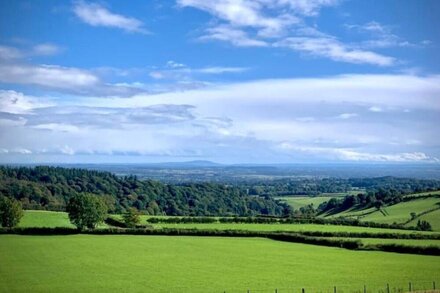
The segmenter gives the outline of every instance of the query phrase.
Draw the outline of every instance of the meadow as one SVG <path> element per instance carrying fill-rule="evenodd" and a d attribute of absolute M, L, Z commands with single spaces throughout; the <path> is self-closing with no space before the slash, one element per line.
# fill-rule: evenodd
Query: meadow
<path fill-rule="evenodd" d="M 415 289 L 431 288 L 433 281 L 437 281 L 440 264 L 439 257 L 369 251 L 353 251 L 337 248 L 281 242 L 258 238 L 243 238 L 152 236 L 140 236 L 110 235 L 34 236 L 0 235 L 0 292 L 7 292 L 197 292 L 273 292 L 277 287 L 279 292 L 298 292 L 303 288 L 308 292 L 333 292 L 333 286 L 337 286 L 339 292 L 353 292 L 367 286 L 367 292 L 375 292 L 384 291 L 388 282 L 392 288 L 408 289 L 408 282 L 412 282 Z"/>

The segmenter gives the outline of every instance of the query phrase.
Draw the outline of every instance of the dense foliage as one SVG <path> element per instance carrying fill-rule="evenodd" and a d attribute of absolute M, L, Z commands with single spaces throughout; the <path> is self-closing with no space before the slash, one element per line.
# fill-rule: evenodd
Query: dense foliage
<path fill-rule="evenodd" d="M 261 214 L 272 215 L 282 215 L 288 207 L 268 197 L 248 196 L 245 189 L 217 184 L 207 183 L 172 185 L 150 180 L 138 180 L 135 176 L 119 177 L 107 172 L 92 171 L 80 169 L 71 169 L 41 166 L 33 168 L 21 167 L 0 167 L 0 194 L 20 201 L 26 209 L 64 210 L 69 198 L 79 194 L 90 193 L 97 195 L 103 199 L 109 208 L 109 212 L 121 213 L 129 207 L 133 207 L 146 214 L 157 215 L 223 216 L 232 215 L 249 216 Z"/>
<path fill-rule="evenodd" d="M 83 230 L 84 228 L 93 229 L 99 224 L 105 220 L 108 208 L 102 199 L 92 194 L 83 193 L 75 195 L 70 198 L 66 208 L 70 220 L 79 230 Z"/>
<path fill-rule="evenodd" d="M 4 227 L 15 227 L 23 216 L 23 213 L 21 203 L 13 199 L 8 198 L 6 197 L 0 196 L 0 225 Z"/>
<path fill-rule="evenodd" d="M 134 208 L 128 208 L 124 213 L 122 217 L 123 217 L 124 222 L 125 226 L 129 228 L 133 228 L 137 226 L 136 225 L 140 223 L 140 218 L 138 210 Z"/>

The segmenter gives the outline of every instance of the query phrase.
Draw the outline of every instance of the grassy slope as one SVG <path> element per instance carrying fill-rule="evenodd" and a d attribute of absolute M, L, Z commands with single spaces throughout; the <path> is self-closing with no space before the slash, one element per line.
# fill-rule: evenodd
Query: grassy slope
<path fill-rule="evenodd" d="M 398 223 L 402 223 L 410 219 L 410 213 L 414 212 L 417 214 L 435 207 L 438 206 L 435 204 L 440 202 L 440 198 L 427 198 L 423 199 L 419 199 L 406 202 L 402 202 L 398 204 L 386 207 L 385 209 L 388 214 L 386 217 L 381 212 L 377 211 L 362 218 L 362 220 L 366 221 L 370 221 L 382 223 L 391 223 L 395 222 Z"/>
<path fill-rule="evenodd" d="M 246 292 L 247 288 L 265 290 L 260 292 L 274 292 L 274 288 L 293 288 L 298 292 L 302 286 L 309 292 L 320 290 L 331 292 L 334 284 L 341 290 L 351 291 L 362 288 L 363 284 L 367 284 L 369 292 L 376 292 L 386 286 L 406 288 L 408 281 L 414 281 L 416 289 L 421 287 L 422 282 L 427 289 L 438 276 L 440 269 L 440 257 L 411 255 L 380 252 L 352 251 L 336 248 L 281 242 L 257 238 L 211 238 L 156 236 L 102 236 L 86 235 L 64 236 L 32 236 L 0 235 L 0 292 L 196 292 Z"/>
<path fill-rule="evenodd" d="M 431 225 L 434 231 L 440 231 L 440 210 L 437 210 L 430 213 L 424 215 L 407 224 L 409 225 L 407 226 L 416 226 L 418 219 L 428 221 Z"/>

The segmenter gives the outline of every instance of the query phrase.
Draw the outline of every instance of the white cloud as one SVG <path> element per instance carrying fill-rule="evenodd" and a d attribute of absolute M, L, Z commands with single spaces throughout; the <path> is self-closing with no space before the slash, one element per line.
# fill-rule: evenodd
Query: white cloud
<path fill-rule="evenodd" d="M 352 149 L 346 148 L 317 147 L 315 146 L 299 146 L 284 142 L 279 145 L 279 148 L 288 151 L 301 152 L 305 154 L 316 155 L 332 160 L 353 161 L 362 162 L 360 161 L 369 162 L 439 162 L 438 158 L 429 156 L 422 152 L 398 153 L 373 153 L 357 151 Z"/>
<path fill-rule="evenodd" d="M 381 107 L 375 106 L 371 106 L 368 110 L 372 112 L 383 112 L 383 109 Z M 405 108 L 404 112 L 406 110 Z"/>
<path fill-rule="evenodd" d="M 0 45 L 0 60 L 8 60 L 19 59 L 23 57 L 23 53 L 19 50 L 13 47 L 6 46 Z"/>
<path fill-rule="evenodd" d="M 240 67 L 206 67 L 204 68 L 197 69 L 194 71 L 201 73 L 210 74 L 214 74 L 233 73 L 240 73 L 248 70 L 248 68 Z"/>
<path fill-rule="evenodd" d="M 225 41 L 239 47 L 264 47 L 269 45 L 267 42 L 249 37 L 245 31 L 225 25 L 221 25 L 209 28 L 208 28 L 205 35 L 199 37 L 199 40 L 214 40 Z"/>
<path fill-rule="evenodd" d="M 376 31 L 380 29 L 381 39 L 370 40 L 370 43 L 352 44 L 346 44 L 332 36 L 321 32 L 317 28 L 306 25 L 304 16 L 317 16 L 319 11 L 322 7 L 338 5 L 340 1 L 332 0 L 260 0 L 252 1 L 242 0 L 238 1 L 228 0 L 213 1 L 209 0 L 179 0 L 178 3 L 182 6 L 190 6 L 207 12 L 220 20 L 220 24 L 211 25 L 199 39 L 204 40 L 215 40 L 227 42 L 239 47 L 283 47 L 315 56 L 328 58 L 334 61 L 345 62 L 357 64 L 369 64 L 381 66 L 395 65 L 397 59 L 367 50 L 365 48 L 387 46 L 386 42 L 397 42 L 398 38 L 387 32 L 377 23 L 369 23 L 365 30 Z"/>
<path fill-rule="evenodd" d="M 98 84 L 99 80 L 96 76 L 84 70 L 72 68 L 50 65 L 30 65 L 8 64 L 0 64 L 0 82 L 26 84 L 30 84 L 46 86 L 54 88 L 71 88 L 88 86 L 92 86 Z"/>
<path fill-rule="evenodd" d="M 93 3 L 88 3 L 81 1 L 74 4 L 73 10 L 76 16 L 86 23 L 93 26 L 97 26 L 118 28 L 124 30 L 128 32 L 139 33 L 148 33 L 148 31 L 144 28 L 144 24 L 139 20 L 135 18 L 125 16 L 111 12 L 107 9 L 99 4 Z"/>
<path fill-rule="evenodd" d="M 239 161 L 263 160 L 269 158 L 285 158 L 306 160 L 395 161 L 428 161 L 440 156 L 440 141 L 436 131 L 440 109 L 440 76 L 380 75 L 344 75 L 322 78 L 311 78 L 267 80 L 209 86 L 205 88 L 136 96 L 125 98 L 77 98 L 74 105 L 68 106 L 60 104 L 49 107 L 22 106 L 25 110 L 10 109 L 10 113 L 0 113 L 0 121 L 7 120 L 17 123 L 0 123 L 0 148 L 8 150 L 20 147 L 37 153 L 45 150 L 61 153 L 61 146 L 68 145 L 76 155 L 83 153 L 94 154 L 183 155 L 191 157 L 234 158 Z M 367 109 L 377 106 L 388 111 L 373 113 Z M 352 119 L 355 113 L 359 113 L 356 119 Z M 406 108 L 412 112 L 405 113 Z"/>
<path fill-rule="evenodd" d="M 35 109 L 39 108 L 46 107 L 53 105 L 50 101 L 46 101 L 36 97 L 26 96 L 22 93 L 10 90 L 0 90 L 0 112 L 5 112 L 15 114 L 24 114 L 31 113 Z"/>
<path fill-rule="evenodd" d="M 40 44 L 36 45 L 32 48 L 32 52 L 34 55 L 49 56 L 58 54 L 61 50 L 59 47 L 53 44 L 46 43 L 44 44 Z"/>
<path fill-rule="evenodd" d="M 0 64 L 0 82 L 15 84 L 21 84 L 42 87 L 62 91 L 80 94 L 112 96 L 124 96 L 141 92 L 139 88 L 114 85 L 105 83 L 96 75 L 90 71 L 82 69 L 70 67 L 65 67 L 53 65 L 32 65 L 17 63 L 8 63 Z"/>
<path fill-rule="evenodd" d="M 388 66 L 393 65 L 396 61 L 394 58 L 386 56 L 369 51 L 353 48 L 346 45 L 333 38 L 290 37 L 274 44 L 275 46 L 282 47 L 286 47 L 298 51 L 307 53 L 316 56 L 327 57 L 335 61 L 340 61 L 361 64 L 370 64 L 382 66 Z"/>
<path fill-rule="evenodd" d="M 339 115 L 338 114 L 337 118 L 344 119 L 349 119 L 355 117 L 359 116 L 358 115 L 357 113 L 343 113 Z"/>

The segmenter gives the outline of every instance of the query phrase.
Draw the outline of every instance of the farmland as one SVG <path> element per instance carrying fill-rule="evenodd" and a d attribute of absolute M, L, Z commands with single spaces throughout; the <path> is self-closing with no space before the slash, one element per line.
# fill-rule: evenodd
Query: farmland
<path fill-rule="evenodd" d="M 280 242 L 257 238 L 217 238 L 150 236 L 99 236 L 85 235 L 63 236 L 31 236 L 1 235 L 0 240 L 0 283 L 4 292 L 107 292 L 112 291 L 135 292 L 221 292 L 244 292 L 255 289 L 262 290 L 257 292 L 274 292 L 274 288 L 280 288 L 279 292 L 290 292 L 281 288 L 291 288 L 297 291 L 304 287 L 312 291 L 330 291 L 335 284 L 342 290 L 351 291 L 360 290 L 365 283 L 368 287 L 369 292 L 376 292 L 380 289 L 384 289 L 388 282 L 391 287 L 407 288 L 408 281 L 413 281 L 416 286 L 430 288 L 432 283 L 438 276 L 440 269 L 439 257 L 378 252 L 352 251 L 336 248 Z M 386 270 L 378 269 L 378 265 L 386 267 Z"/>

